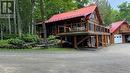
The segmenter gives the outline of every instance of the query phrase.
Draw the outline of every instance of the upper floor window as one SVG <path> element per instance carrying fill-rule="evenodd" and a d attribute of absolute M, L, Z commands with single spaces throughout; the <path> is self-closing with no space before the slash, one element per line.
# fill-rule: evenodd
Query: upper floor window
<path fill-rule="evenodd" d="M 129 28 L 130 30 L 130 25 Z"/>
<path fill-rule="evenodd" d="M 92 13 L 89 18 L 89 19 L 93 21 L 95 19 L 95 15 L 96 14 Z"/>
<path fill-rule="evenodd" d="M 98 18 L 97 17 L 95 13 L 95 12 L 91 14 L 89 18 L 90 22 L 93 22 L 95 24 L 99 24 Z"/>

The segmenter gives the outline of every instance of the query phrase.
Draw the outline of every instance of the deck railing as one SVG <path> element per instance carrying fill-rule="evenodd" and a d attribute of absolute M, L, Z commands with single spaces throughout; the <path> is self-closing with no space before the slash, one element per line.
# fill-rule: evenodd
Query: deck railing
<path fill-rule="evenodd" d="M 130 33 L 130 30 L 119 30 L 120 33 Z"/>
<path fill-rule="evenodd" d="M 58 33 L 65 33 L 78 32 L 87 32 L 91 31 L 95 32 L 108 33 L 109 33 L 109 29 L 103 26 L 95 24 L 87 23 L 88 22 L 84 22 L 80 23 L 69 24 L 62 26 L 58 26 Z"/>

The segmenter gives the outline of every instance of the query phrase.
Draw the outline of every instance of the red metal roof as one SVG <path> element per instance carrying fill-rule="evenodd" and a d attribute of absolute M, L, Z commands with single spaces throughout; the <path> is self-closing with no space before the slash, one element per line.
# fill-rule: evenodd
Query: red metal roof
<path fill-rule="evenodd" d="M 84 8 L 79 9 L 67 12 L 54 15 L 48 20 L 45 22 L 48 23 L 58 21 L 72 18 L 83 16 L 85 16 L 89 14 L 94 12 L 97 6 L 94 4 L 92 4 L 92 5 L 84 7 Z"/>
<path fill-rule="evenodd" d="M 110 25 L 110 33 L 111 33 L 115 32 L 124 22 L 128 23 L 124 20 L 122 21 L 115 22 Z"/>

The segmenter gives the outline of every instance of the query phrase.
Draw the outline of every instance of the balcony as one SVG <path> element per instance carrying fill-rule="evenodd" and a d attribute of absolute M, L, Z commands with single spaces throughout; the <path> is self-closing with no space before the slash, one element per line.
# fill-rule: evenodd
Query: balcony
<path fill-rule="evenodd" d="M 58 26 L 58 34 L 72 34 L 76 33 L 74 34 L 78 33 L 76 34 L 83 33 L 88 33 L 92 34 L 90 33 L 97 34 L 109 34 L 109 29 L 103 26 L 96 24 L 89 23 L 85 22 L 81 22 L 79 23 L 67 24 L 63 26 Z"/>

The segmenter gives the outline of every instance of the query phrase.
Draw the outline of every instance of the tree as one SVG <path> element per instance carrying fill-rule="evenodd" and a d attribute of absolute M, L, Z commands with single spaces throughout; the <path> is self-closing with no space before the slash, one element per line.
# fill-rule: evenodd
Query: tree
<path fill-rule="evenodd" d="M 77 9 L 77 4 L 73 2 L 75 0 L 45 0 L 45 5 L 46 9 L 45 7 L 46 12 L 44 13 L 46 13 L 46 17 L 44 18 L 49 19 L 52 15 L 56 14 L 68 11 L 72 10 Z M 42 16 L 39 14 L 41 14 L 40 5 L 40 0 L 36 0 L 35 9 L 34 16 L 35 14 L 35 19 L 42 19 Z"/>
<path fill-rule="evenodd" d="M 76 3 L 78 8 L 81 8 L 87 5 L 89 1 L 90 0 L 75 0 L 76 2 L 74 3 Z"/>
<path fill-rule="evenodd" d="M 112 9 L 111 12 L 111 22 L 121 21 L 120 20 L 122 19 L 120 15 L 120 12 L 117 10 Z"/>
<path fill-rule="evenodd" d="M 45 1 L 44 0 L 40 0 L 40 6 L 41 14 L 43 21 L 42 25 L 43 29 L 44 36 L 45 44 L 45 48 L 48 48 L 47 36 L 45 23 L 45 15 L 46 17 L 45 12 Z"/>
<path fill-rule="evenodd" d="M 129 20 L 128 21 L 130 24 L 130 3 L 128 3 L 127 1 L 122 3 L 118 6 L 120 14 L 120 15 L 123 21 L 123 19 Z"/>
<path fill-rule="evenodd" d="M 100 14 L 102 18 L 102 20 L 105 22 L 103 24 L 107 26 L 110 24 L 111 24 L 112 20 L 111 19 L 111 12 L 112 10 L 110 5 L 108 1 L 109 0 L 99 0 L 98 6 L 99 8 Z"/>

